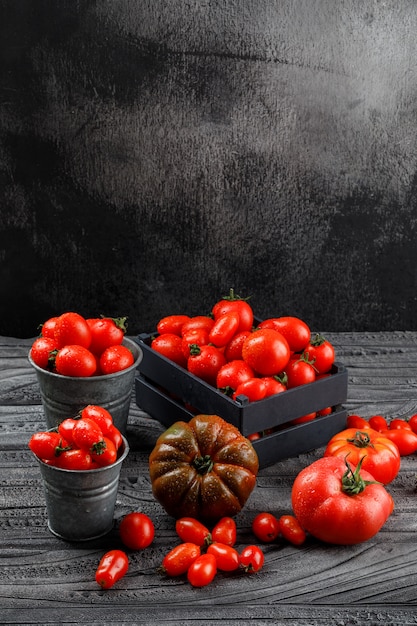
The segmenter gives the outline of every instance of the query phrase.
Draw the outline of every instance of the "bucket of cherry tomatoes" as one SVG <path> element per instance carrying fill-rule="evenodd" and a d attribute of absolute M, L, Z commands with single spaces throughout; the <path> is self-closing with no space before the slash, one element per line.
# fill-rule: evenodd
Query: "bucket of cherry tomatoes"
<path fill-rule="evenodd" d="M 36 371 L 47 427 L 54 428 L 69 415 L 75 414 L 86 405 L 93 404 L 103 406 L 112 414 L 115 425 L 125 436 L 136 369 L 142 358 L 142 351 L 138 344 L 125 336 L 126 328 L 126 318 L 85 318 L 78 313 L 67 312 L 59 316 L 48 319 L 42 326 L 41 335 L 34 340 L 29 353 L 29 362 Z"/>

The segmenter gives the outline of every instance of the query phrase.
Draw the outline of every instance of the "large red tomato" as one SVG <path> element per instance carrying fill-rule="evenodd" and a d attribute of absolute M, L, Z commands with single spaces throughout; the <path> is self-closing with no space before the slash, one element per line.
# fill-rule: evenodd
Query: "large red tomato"
<path fill-rule="evenodd" d="M 287 340 L 278 331 L 271 329 L 257 329 L 246 338 L 242 347 L 242 354 L 243 358 L 256 372 L 262 376 L 272 376 L 278 374 L 284 370 L 289 361 L 291 353 Z"/>

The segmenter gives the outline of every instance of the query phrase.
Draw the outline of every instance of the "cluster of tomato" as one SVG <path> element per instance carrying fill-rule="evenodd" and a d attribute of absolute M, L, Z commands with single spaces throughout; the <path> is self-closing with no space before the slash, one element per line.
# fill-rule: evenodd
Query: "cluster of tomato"
<path fill-rule="evenodd" d="M 348 426 L 362 430 L 366 433 L 370 429 L 378 434 L 379 440 L 384 439 L 386 446 L 389 439 L 398 448 L 400 456 L 407 456 L 417 452 L 417 413 L 408 419 L 395 418 L 387 421 L 385 417 L 381 415 L 373 415 L 367 420 L 357 415 L 350 415 L 348 418 Z"/>
<path fill-rule="evenodd" d="M 269 318 L 260 322 L 254 327 L 254 313 L 248 302 L 238 296 L 231 290 L 230 295 L 215 303 L 210 314 L 206 316 L 169 315 L 161 319 L 157 325 L 158 335 L 153 338 L 151 345 L 153 349 L 234 399 L 243 394 L 251 401 L 257 401 L 297 386 L 313 382 L 318 378 L 329 374 L 335 359 L 334 346 L 322 336 L 317 334 L 313 336 L 308 325 L 301 319 L 289 316 Z M 305 417 L 312 419 L 315 415 Z"/>
<path fill-rule="evenodd" d="M 62 469 L 73 470 L 90 470 L 113 464 L 118 459 L 118 453 L 123 443 L 123 438 L 119 430 L 115 425 L 109 411 L 103 407 L 95 405 L 87 405 L 76 417 L 66 418 L 60 423 L 56 431 L 40 431 L 33 434 L 29 441 L 29 447 L 34 454 L 45 463 Z"/>
<path fill-rule="evenodd" d="M 85 318 L 76 312 L 66 312 L 59 316 L 50 318 L 41 326 L 41 334 L 32 344 L 30 354 L 34 363 L 43 369 L 49 370 L 65 376 L 82 377 L 110 374 L 130 367 L 134 362 L 133 353 L 122 343 L 126 330 L 126 318 Z"/>

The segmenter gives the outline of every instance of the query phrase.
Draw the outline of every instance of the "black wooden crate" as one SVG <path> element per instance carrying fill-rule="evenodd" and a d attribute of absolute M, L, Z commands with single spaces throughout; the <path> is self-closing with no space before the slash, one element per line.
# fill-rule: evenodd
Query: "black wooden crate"
<path fill-rule="evenodd" d="M 139 365 L 135 381 L 136 402 L 139 407 L 167 427 L 179 420 L 189 421 L 195 413 L 216 414 L 237 427 L 246 436 L 256 432 L 275 431 L 254 442 L 262 466 L 311 450 L 326 444 L 330 437 L 345 427 L 347 414 L 341 405 L 346 401 L 348 380 L 347 370 L 341 363 L 335 362 L 329 375 L 309 384 L 294 388 L 257 402 L 249 402 L 245 395 L 234 400 L 149 347 L 155 334 L 140 334 L 135 340 L 142 349 L 143 357 Z M 288 424 L 294 419 L 331 406 L 333 413 L 298 425 Z"/>

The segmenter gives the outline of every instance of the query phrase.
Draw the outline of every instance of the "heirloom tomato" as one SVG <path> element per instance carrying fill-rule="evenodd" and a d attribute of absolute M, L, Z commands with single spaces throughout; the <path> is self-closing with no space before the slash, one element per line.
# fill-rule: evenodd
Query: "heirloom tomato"
<path fill-rule="evenodd" d="M 31 347 L 30 354 L 33 361 L 39 367 L 43 369 L 53 369 L 54 357 L 54 352 L 57 348 L 57 343 L 53 338 L 45 337 L 40 337 L 35 339 Z"/>
<path fill-rule="evenodd" d="M 146 548 L 153 542 L 155 534 L 155 528 L 153 522 L 146 514 L 139 512 L 131 512 L 124 516 L 119 527 L 119 534 L 122 541 L 125 546 L 133 550 L 141 550 Z"/>
<path fill-rule="evenodd" d="M 129 565 L 128 557 L 124 551 L 114 549 L 108 552 L 101 559 L 95 574 L 95 581 L 104 589 L 109 589 L 127 573 Z"/>
<path fill-rule="evenodd" d="M 313 382 L 316 380 L 316 372 L 312 361 L 308 360 L 304 355 L 302 355 L 294 359 L 291 359 L 285 371 L 287 378 L 287 387 L 288 389 Z"/>
<path fill-rule="evenodd" d="M 236 333 L 239 327 L 240 320 L 239 315 L 236 311 L 231 311 L 220 316 L 215 320 L 214 324 L 209 333 L 209 341 L 217 347 L 224 347 L 229 343 Z"/>
<path fill-rule="evenodd" d="M 232 311 L 239 313 L 239 323 L 238 332 L 245 331 L 252 331 L 254 315 L 252 308 L 248 303 L 246 299 L 244 299 L 239 296 L 234 294 L 234 290 L 230 289 L 229 295 L 225 296 L 214 305 L 212 309 L 212 314 L 215 320 L 221 316 Z"/>
<path fill-rule="evenodd" d="M 187 578 L 191 585 L 195 587 L 202 587 L 211 583 L 217 572 L 217 564 L 215 556 L 212 554 L 205 553 L 200 555 L 197 559 L 192 562 L 187 572 Z"/>
<path fill-rule="evenodd" d="M 333 436 L 328 443 L 323 456 L 336 456 L 342 459 L 348 458 L 349 463 L 357 466 L 362 458 L 362 468 L 372 474 L 374 479 L 384 484 L 388 484 L 398 475 L 401 460 L 399 451 L 396 445 L 392 442 L 383 434 L 369 428 L 363 431 L 351 428 L 342 431 Z"/>
<path fill-rule="evenodd" d="M 290 349 L 287 340 L 277 330 L 267 329 L 257 329 L 248 336 L 243 343 L 242 352 L 243 359 L 251 366 L 256 373 L 262 376 L 272 376 L 278 374 L 284 370 L 288 363 L 290 358 Z"/>
<path fill-rule="evenodd" d="M 107 348 L 113 345 L 118 345 L 122 343 L 126 330 L 126 317 L 116 318 L 100 317 L 102 318 L 89 318 L 86 320 L 91 330 L 91 342 L 89 347 L 90 351 L 99 356 Z"/>
<path fill-rule="evenodd" d="M 66 345 L 57 352 L 55 359 L 55 368 L 57 373 L 65 376 L 76 377 L 89 377 L 95 374 L 97 369 L 97 362 L 95 356 L 86 348 L 80 345 Z"/>
<path fill-rule="evenodd" d="M 57 343 L 58 349 L 68 345 L 77 345 L 88 349 L 90 345 L 92 336 L 90 328 L 85 318 L 79 314 L 74 312 L 66 312 L 59 316 L 55 323 L 54 332 L 54 338 Z"/>
<path fill-rule="evenodd" d="M 201 554 L 201 550 L 200 546 L 189 542 L 185 542 L 176 546 L 166 554 L 162 561 L 160 570 L 168 576 L 179 576 L 186 573 L 191 565 Z"/>
<path fill-rule="evenodd" d="M 307 346 L 310 340 L 311 332 L 309 326 L 302 320 L 296 317 L 286 316 L 264 320 L 259 324 L 259 328 L 271 328 L 281 333 L 287 341 L 292 352 L 301 353 Z"/>
<path fill-rule="evenodd" d="M 132 353 L 125 345 L 114 345 L 105 349 L 101 355 L 99 360 L 100 370 L 103 375 L 110 374 L 126 369 L 134 364 L 134 358 Z"/>
<path fill-rule="evenodd" d="M 215 345 L 208 345 L 198 346 L 194 343 L 190 349 L 190 355 L 187 362 L 187 368 L 189 372 L 200 378 L 209 384 L 216 387 L 217 376 L 219 369 L 227 362 L 222 352 Z"/>
<path fill-rule="evenodd" d="M 309 360 L 313 361 L 317 374 L 324 374 L 330 371 L 335 359 L 335 351 L 333 345 L 320 334 L 317 334 L 311 338 L 310 343 L 306 346 L 304 351 L 308 356 Z"/>
<path fill-rule="evenodd" d="M 168 359 L 181 366 L 186 368 L 187 359 L 184 353 L 182 338 L 174 333 L 164 333 L 154 338 L 151 343 L 151 348 Z"/>
<path fill-rule="evenodd" d="M 160 435 L 149 457 L 149 468 L 153 494 L 169 514 L 176 518 L 189 517 L 201 520 L 204 524 L 208 521 L 216 522 L 223 517 L 236 515 L 245 504 L 255 486 L 259 465 L 258 457 L 252 445 L 240 432 L 237 428 L 216 415 L 197 415 L 188 422 L 176 422 Z"/>
<path fill-rule="evenodd" d="M 175 314 L 164 317 L 160 320 L 157 325 L 157 332 L 161 335 L 166 333 L 171 334 L 181 335 L 182 328 L 184 324 L 190 320 L 190 317 L 187 315 L 179 314 Z"/>
<path fill-rule="evenodd" d="M 380 530 L 394 509 L 393 499 L 382 484 L 376 481 L 373 476 L 361 468 L 362 458 L 356 467 L 341 458 L 332 456 L 321 458 L 304 468 L 297 476 L 293 484 L 291 497 L 293 511 L 302 528 L 316 538 L 327 543 L 345 545 L 357 544 L 368 540 Z"/>

